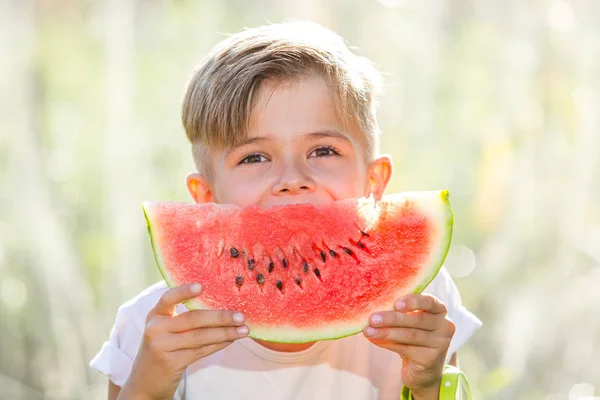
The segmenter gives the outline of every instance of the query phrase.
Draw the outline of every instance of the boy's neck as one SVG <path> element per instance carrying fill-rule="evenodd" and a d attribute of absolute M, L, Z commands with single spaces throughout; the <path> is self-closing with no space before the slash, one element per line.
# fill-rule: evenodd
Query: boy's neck
<path fill-rule="evenodd" d="M 254 341 L 267 348 L 271 350 L 282 352 L 296 352 L 308 349 L 310 347 L 314 344 L 314 342 L 308 343 L 278 343 L 263 341 L 264 340 L 253 339 Z"/>

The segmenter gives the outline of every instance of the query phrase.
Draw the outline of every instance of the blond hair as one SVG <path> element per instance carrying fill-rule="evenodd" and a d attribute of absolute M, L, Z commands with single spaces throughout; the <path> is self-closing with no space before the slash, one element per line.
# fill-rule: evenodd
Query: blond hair
<path fill-rule="evenodd" d="M 352 53 L 341 37 L 332 31 L 315 23 L 292 21 L 243 30 L 220 42 L 201 62 L 194 71 L 187 85 L 182 106 L 182 121 L 187 136 L 192 146 L 195 164 L 201 173 L 210 175 L 209 149 L 214 148 L 228 148 L 246 138 L 250 116 L 259 90 L 263 84 L 269 81 L 282 81 L 300 78 L 316 73 L 324 78 L 334 93 L 337 113 L 346 125 L 353 119 L 360 125 L 364 138 L 366 162 L 371 162 L 378 149 L 378 136 L 379 130 L 376 117 L 376 94 L 379 89 L 380 75 L 376 68 L 365 58 Z"/>

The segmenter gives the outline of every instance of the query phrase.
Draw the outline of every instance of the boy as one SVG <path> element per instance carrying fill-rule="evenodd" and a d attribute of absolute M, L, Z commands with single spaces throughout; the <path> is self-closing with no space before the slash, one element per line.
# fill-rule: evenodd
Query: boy
<path fill-rule="evenodd" d="M 193 73 L 183 100 L 182 117 L 198 172 L 189 174 L 185 183 L 194 201 L 266 206 L 302 202 L 321 203 L 371 194 L 380 199 L 390 179 L 393 165 L 387 156 L 378 156 L 378 128 L 375 113 L 378 72 L 365 60 L 352 54 L 338 35 L 315 24 L 294 22 L 246 30 L 218 44 Z M 411 389 L 414 399 L 437 399 L 445 363 L 458 364 L 456 351 L 481 323 L 461 305 L 459 293 L 444 269 L 422 295 L 408 295 L 396 303 L 396 310 L 375 313 L 362 334 L 333 341 L 302 344 L 271 343 L 250 339 L 243 315 L 235 311 L 187 310 L 180 302 L 202 294 L 199 283 L 170 289 L 162 281 L 120 307 L 111 336 L 91 365 L 109 377 L 109 399 L 234 399 L 398 399 L 403 385 Z"/>

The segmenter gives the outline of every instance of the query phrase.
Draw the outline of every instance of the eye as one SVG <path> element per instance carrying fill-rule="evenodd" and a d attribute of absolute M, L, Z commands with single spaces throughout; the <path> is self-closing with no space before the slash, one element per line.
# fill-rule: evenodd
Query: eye
<path fill-rule="evenodd" d="M 255 154 L 250 154 L 244 157 L 238 164 L 238 165 L 245 164 L 253 164 L 268 161 L 268 159 L 264 156 L 260 154 L 254 153 Z"/>
<path fill-rule="evenodd" d="M 310 154 L 310 156 L 317 157 L 326 157 L 335 155 L 339 155 L 339 152 L 332 147 L 328 146 L 323 146 L 313 150 Z"/>

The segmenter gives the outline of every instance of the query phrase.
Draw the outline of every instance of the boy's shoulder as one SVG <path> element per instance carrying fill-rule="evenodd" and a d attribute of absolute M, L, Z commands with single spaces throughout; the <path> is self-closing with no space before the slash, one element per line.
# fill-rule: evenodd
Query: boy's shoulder
<path fill-rule="evenodd" d="M 121 309 L 126 308 L 130 308 L 143 307 L 151 304 L 150 308 L 154 306 L 160 297 L 168 288 L 168 287 L 165 281 L 161 280 L 161 281 L 155 283 L 144 290 L 134 297 L 128 300 L 122 304 Z"/>
<path fill-rule="evenodd" d="M 155 305 L 160 298 L 169 288 L 164 280 L 161 280 L 145 289 L 137 295 L 123 303 L 119 308 L 118 313 L 118 319 L 131 321 L 141 330 L 143 330 L 145 324 L 145 320 L 148 313 Z M 177 306 L 177 313 L 185 312 L 187 308 L 181 304 Z"/>
<path fill-rule="evenodd" d="M 443 302 L 447 307 L 449 316 L 452 317 L 460 308 L 464 308 L 462 305 L 462 301 L 460 293 L 450 274 L 443 265 L 436 276 L 423 292 L 433 295 Z"/>

